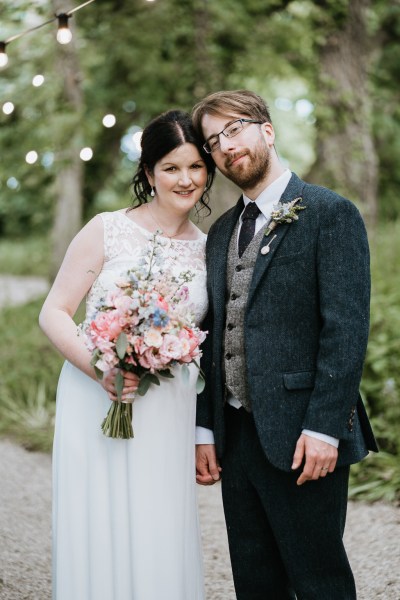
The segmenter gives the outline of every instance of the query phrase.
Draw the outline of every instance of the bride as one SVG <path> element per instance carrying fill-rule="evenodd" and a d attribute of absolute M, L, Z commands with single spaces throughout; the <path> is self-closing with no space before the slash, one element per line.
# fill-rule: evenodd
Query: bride
<path fill-rule="evenodd" d="M 100 298 L 115 286 L 115 281 L 129 269 L 135 267 L 156 233 L 162 241 L 161 248 L 163 265 L 177 273 L 190 269 L 194 275 L 188 286 L 198 325 L 207 310 L 205 259 L 205 236 L 188 218 L 196 204 L 205 204 L 215 169 L 212 159 L 204 151 L 192 127 L 189 115 L 180 111 L 168 111 L 150 122 L 143 132 L 141 158 L 133 183 L 139 206 L 96 215 L 73 239 L 40 314 L 40 326 L 66 360 L 59 379 L 53 457 L 53 600 L 204 600 L 202 562 L 195 482 L 195 413 L 197 368 L 191 364 L 189 383 L 182 378 L 180 368 L 176 366 L 173 379 L 162 379 L 160 386 L 152 386 L 144 396 L 135 398 L 133 409 L 135 438 L 126 440 L 104 437 L 100 427 L 112 401 L 116 400 L 115 371 L 109 371 L 100 382 L 90 364 L 91 356 L 72 318 L 86 294 L 87 314 L 91 314 Z M 123 400 L 136 390 L 138 383 L 136 375 L 124 373 Z"/>

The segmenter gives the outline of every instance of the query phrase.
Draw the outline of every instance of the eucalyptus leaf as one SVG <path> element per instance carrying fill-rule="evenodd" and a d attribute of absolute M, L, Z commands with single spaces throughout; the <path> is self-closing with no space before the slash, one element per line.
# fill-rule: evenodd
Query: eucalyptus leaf
<path fill-rule="evenodd" d="M 93 353 L 92 357 L 90 362 L 91 366 L 95 366 L 97 362 L 100 357 L 100 352 L 97 348 Z"/>
<path fill-rule="evenodd" d="M 203 376 L 199 373 L 196 383 L 196 390 L 197 394 L 199 394 L 204 390 L 205 386 L 205 380 Z"/>
<path fill-rule="evenodd" d="M 158 371 L 158 374 L 163 377 L 172 379 L 174 376 L 169 369 L 166 369 Z"/>
<path fill-rule="evenodd" d="M 181 371 L 182 373 L 182 378 L 185 384 L 188 384 L 190 379 L 190 371 L 187 365 L 185 363 L 182 367 Z"/>
<path fill-rule="evenodd" d="M 160 382 L 158 377 L 157 376 L 157 375 L 150 373 L 149 373 L 145 376 L 151 381 L 149 382 L 153 383 L 157 385 L 160 385 Z"/>
<path fill-rule="evenodd" d="M 150 373 L 146 373 L 141 378 L 137 389 L 137 393 L 141 396 L 144 396 L 148 390 L 151 384 L 154 383 L 158 385 L 160 385 L 159 378 L 155 375 Z"/>
<path fill-rule="evenodd" d="M 116 343 L 116 348 L 117 354 L 120 359 L 123 359 L 126 353 L 126 351 L 128 346 L 128 342 L 126 334 L 123 332 L 121 332 L 118 337 Z"/>
<path fill-rule="evenodd" d="M 99 380 L 102 380 L 104 373 L 99 368 L 94 365 L 94 368 L 96 375 Z"/>

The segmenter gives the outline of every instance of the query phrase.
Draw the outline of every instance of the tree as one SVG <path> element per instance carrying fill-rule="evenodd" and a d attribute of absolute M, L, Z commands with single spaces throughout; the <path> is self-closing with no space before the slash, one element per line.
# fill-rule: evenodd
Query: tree
<path fill-rule="evenodd" d="M 79 152 L 82 147 L 82 135 L 81 130 L 84 102 L 81 86 L 82 76 L 75 44 L 73 40 L 68 46 L 57 47 L 55 58 L 55 66 L 63 81 L 63 85 L 59 100 L 64 111 L 71 116 L 69 126 L 65 132 L 69 136 L 64 136 L 64 140 L 60 166 L 55 175 L 55 196 L 56 202 L 52 234 L 52 248 L 51 275 L 55 275 L 60 265 L 66 250 L 72 238 L 81 227 L 83 211 L 83 184 L 84 172 L 83 165 Z M 55 14 L 62 12 L 62 0 L 52 0 Z"/>
<path fill-rule="evenodd" d="M 369 74 L 376 51 L 373 41 L 368 32 L 368 12 L 371 7 L 371 0 L 343 0 L 339 3 L 328 0 L 320 0 L 315 2 L 313 14 L 315 33 L 320 32 L 315 38 L 316 58 L 319 63 L 316 78 L 318 88 L 316 161 L 306 178 L 337 189 L 359 204 L 368 223 L 372 226 L 376 225 L 378 210 L 377 198 L 378 182 L 378 167 L 379 161 L 373 136 L 373 124 Z"/>

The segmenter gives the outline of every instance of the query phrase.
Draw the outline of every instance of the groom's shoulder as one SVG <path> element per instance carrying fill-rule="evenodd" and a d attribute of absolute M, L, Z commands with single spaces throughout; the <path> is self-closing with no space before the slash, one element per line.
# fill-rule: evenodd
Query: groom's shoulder
<path fill-rule="evenodd" d="M 339 204 L 353 204 L 351 201 L 333 190 L 324 186 L 304 181 L 302 181 L 303 187 L 302 194 L 303 198 L 306 198 L 313 201 L 317 204 L 325 204 L 329 202 Z"/>
<path fill-rule="evenodd" d="M 313 208 L 318 213 L 323 213 L 327 215 L 338 212 L 344 212 L 355 215 L 359 214 L 359 210 L 354 202 L 334 191 L 326 187 L 319 185 L 302 181 L 303 185 L 302 196 L 304 203 L 308 202 L 308 206 Z"/>

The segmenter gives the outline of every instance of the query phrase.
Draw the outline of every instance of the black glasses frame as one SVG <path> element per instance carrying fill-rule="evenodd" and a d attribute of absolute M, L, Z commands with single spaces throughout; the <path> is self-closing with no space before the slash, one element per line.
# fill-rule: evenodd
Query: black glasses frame
<path fill-rule="evenodd" d="M 209 154 L 217 150 L 220 146 L 219 137 L 222 133 L 226 138 L 232 138 L 239 134 L 243 129 L 243 124 L 246 123 L 262 124 L 262 122 L 256 120 L 243 118 L 240 118 L 235 120 L 230 123 L 221 131 L 217 134 L 212 135 L 205 143 L 203 146 L 204 151 Z M 227 131 L 236 123 L 240 123 L 240 127 L 236 131 L 232 132 Z M 215 140 L 216 145 L 212 149 L 209 142 Z"/>

